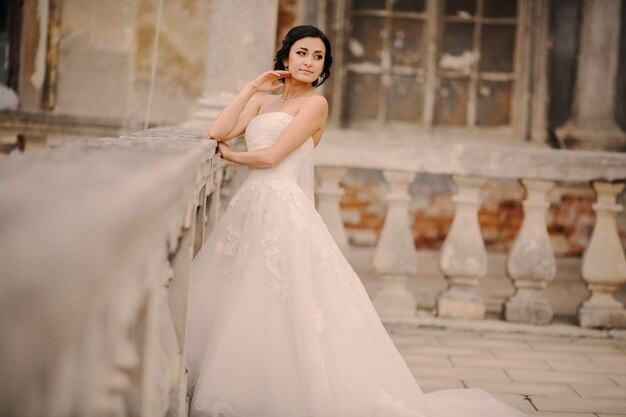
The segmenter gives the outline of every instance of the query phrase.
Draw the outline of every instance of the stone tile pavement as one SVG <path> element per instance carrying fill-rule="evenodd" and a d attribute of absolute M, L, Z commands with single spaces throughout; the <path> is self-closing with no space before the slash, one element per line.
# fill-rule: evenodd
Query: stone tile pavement
<path fill-rule="evenodd" d="M 404 322 L 385 323 L 385 325 L 416 379 L 425 392 L 449 388 L 480 387 L 531 416 L 542 417 L 607 417 L 626 416 L 626 335 L 623 331 L 605 332 L 580 329 L 574 326 L 526 326 L 487 320 L 474 323 L 427 318 Z"/>

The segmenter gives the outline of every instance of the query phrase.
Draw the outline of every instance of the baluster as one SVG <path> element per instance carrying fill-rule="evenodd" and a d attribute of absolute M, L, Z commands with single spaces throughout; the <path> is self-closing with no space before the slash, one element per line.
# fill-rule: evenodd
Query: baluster
<path fill-rule="evenodd" d="M 206 201 L 205 206 L 207 211 L 204 235 L 206 239 L 210 234 L 219 220 L 220 213 L 222 212 L 222 206 L 224 205 L 221 199 L 222 193 L 222 184 L 224 173 L 224 169 L 217 169 L 209 179 L 210 186 L 206 193 Z"/>
<path fill-rule="evenodd" d="M 197 198 L 197 201 L 195 217 L 195 232 L 193 248 L 193 255 L 195 256 L 199 251 L 203 245 L 205 238 L 205 226 L 207 219 L 207 211 L 206 207 L 207 199 L 206 195 L 207 189 L 206 185 L 201 189 Z"/>
<path fill-rule="evenodd" d="M 341 215 L 339 202 L 344 194 L 344 190 L 339 185 L 340 180 L 347 174 L 347 168 L 329 167 L 316 167 L 316 173 L 318 180 L 318 184 L 315 191 L 317 210 L 323 219 L 327 227 L 344 255 L 348 257 L 349 251 L 349 246 L 347 237 Z"/>
<path fill-rule="evenodd" d="M 503 307 L 504 316 L 506 321 L 540 324 L 548 324 L 553 316 L 552 306 L 542 291 L 555 276 L 556 272 L 556 264 L 553 249 L 547 232 L 546 215 L 550 204 L 547 196 L 554 186 L 554 182 L 531 180 L 522 180 L 527 196 L 523 203 L 524 211 L 524 219 L 509 256 L 507 264 L 507 272 L 516 289 L 514 295 L 507 300 Z"/>
<path fill-rule="evenodd" d="M 448 288 L 439 295 L 437 306 L 437 312 L 439 316 L 453 318 L 480 319 L 484 317 L 485 311 L 485 303 L 477 287 L 479 279 L 485 275 L 487 270 L 487 253 L 481 233 L 477 214 L 481 203 L 480 188 L 485 182 L 484 178 L 457 176 L 451 176 L 458 192 L 452 199 L 456 206 L 455 216 L 450 230 L 446 238 L 441 251 L 440 267 L 448 282 Z"/>
<path fill-rule="evenodd" d="M 626 312 L 623 305 L 613 297 L 613 293 L 626 281 L 626 260 L 616 225 L 616 215 L 622 210 L 623 206 L 615 203 L 616 197 L 624 188 L 624 184 L 613 184 L 600 181 L 596 181 L 592 183 L 597 195 L 597 202 L 592 206 L 596 213 L 596 220 L 591 239 L 582 259 L 582 276 L 592 295 L 579 306 L 578 316 L 580 325 L 584 327 L 626 327 Z"/>
<path fill-rule="evenodd" d="M 396 171 L 383 171 L 383 175 L 389 186 L 389 191 L 386 196 L 388 208 L 384 225 L 376 249 L 373 262 L 375 270 L 382 276 L 383 286 L 373 297 L 373 303 L 381 318 L 390 317 L 414 317 L 417 307 L 414 295 L 408 291 L 406 284 L 408 274 L 415 274 L 417 270 L 417 256 L 411 231 L 411 222 L 409 216 L 409 204 L 410 198 L 408 188 L 417 174 L 412 172 Z"/>

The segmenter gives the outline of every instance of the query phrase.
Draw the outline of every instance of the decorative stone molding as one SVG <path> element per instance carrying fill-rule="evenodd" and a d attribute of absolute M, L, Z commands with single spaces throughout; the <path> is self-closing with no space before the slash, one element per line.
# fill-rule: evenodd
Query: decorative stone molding
<path fill-rule="evenodd" d="M 0 294 L 0 328 L 3 340 L 15 342 L 4 345 L 0 361 L 0 375 L 9 375 L 0 393 L 0 415 L 116 415 L 185 416 L 187 412 L 184 360 L 188 281 L 195 231 L 206 215 L 196 216 L 197 207 L 207 211 L 219 202 L 219 193 L 209 206 L 201 205 L 200 191 L 206 188 L 211 196 L 219 186 L 213 178 L 225 165 L 210 162 L 215 150 L 204 138 L 184 129 L 168 128 L 145 131 L 124 138 L 110 138 L 40 150 L 0 160 L 0 217 L 6 219 L 0 239 L 0 260 L 3 278 Z M 46 209 L 38 209 L 44 200 Z"/>
<path fill-rule="evenodd" d="M 507 273 L 514 283 L 516 290 L 515 294 L 507 300 L 503 307 L 504 318 L 508 321 L 538 324 L 549 324 L 553 315 L 552 307 L 542 291 L 556 275 L 556 263 L 550 239 L 547 232 L 546 219 L 547 211 L 550 205 L 548 194 L 553 188 L 555 184 L 549 181 L 522 180 L 527 196 L 523 204 L 524 210 L 524 220 L 511 250 L 507 264 Z"/>
<path fill-rule="evenodd" d="M 617 232 L 615 216 L 622 210 L 623 206 L 615 203 L 616 196 L 625 188 L 623 183 L 614 184 L 601 181 L 594 181 L 593 186 L 597 195 L 597 201 L 593 206 L 596 213 L 596 221 L 589 245 L 584 253 L 582 267 L 582 276 L 586 283 L 591 294 L 590 298 L 584 301 L 579 308 L 578 316 L 581 327 L 626 327 L 626 311 L 623 305 L 613 297 L 613 293 L 626 282 L 626 259 L 620 238 Z"/>
<path fill-rule="evenodd" d="M 412 172 L 400 171 L 383 171 L 383 175 L 389 187 L 389 191 L 386 196 L 388 207 L 384 225 L 377 245 L 372 265 L 381 276 L 383 281 L 382 288 L 375 294 L 372 301 L 381 318 L 403 318 L 415 316 L 417 304 L 414 295 L 407 289 L 406 284 L 408 276 L 417 272 L 417 256 L 411 231 L 411 222 L 409 216 L 409 207 L 410 197 L 408 190 L 416 175 Z"/>
<path fill-rule="evenodd" d="M 481 233 L 477 214 L 482 201 L 480 194 L 480 188 L 485 182 L 485 178 L 451 176 L 458 192 L 452 197 L 456 207 L 454 219 L 450 230 L 444 242 L 441 252 L 440 267 L 448 282 L 448 288 L 439 295 L 437 303 L 437 313 L 439 317 L 474 319 L 484 318 L 485 306 L 483 298 L 477 289 L 478 281 L 487 273 L 487 253 Z"/>

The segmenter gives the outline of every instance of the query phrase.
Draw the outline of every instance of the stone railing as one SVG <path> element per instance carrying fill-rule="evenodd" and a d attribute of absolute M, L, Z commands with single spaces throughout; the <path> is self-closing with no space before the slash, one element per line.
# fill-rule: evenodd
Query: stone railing
<path fill-rule="evenodd" d="M 216 156 L 213 145 L 189 131 L 174 128 L 144 131 L 128 137 L 110 138 L 30 152 L 0 159 L 0 310 L 2 349 L 0 356 L 0 415 L 29 416 L 126 416 L 187 416 L 186 375 L 184 365 L 188 280 L 192 258 L 219 215 L 225 164 Z"/>
<path fill-rule="evenodd" d="M 626 154 L 602 152 L 567 151 L 525 146 L 509 146 L 431 141 L 412 138 L 382 139 L 370 133 L 337 130 L 326 132 L 324 141 L 316 152 L 317 195 L 318 209 L 341 247 L 349 247 L 338 206 L 343 192 L 338 184 L 349 168 L 380 170 L 388 186 L 386 219 L 375 250 L 373 265 L 383 281 L 381 289 L 373 296 L 373 303 L 383 319 L 414 317 L 416 310 L 416 297 L 406 288 L 407 277 L 418 273 L 417 256 L 413 241 L 409 211 L 409 186 L 418 174 L 448 174 L 456 187 L 454 220 L 440 252 L 440 268 L 447 280 L 447 289 L 438 295 L 437 316 L 452 318 L 484 318 L 485 302 L 477 289 L 479 281 L 486 275 L 488 256 L 478 221 L 478 211 L 481 205 L 481 187 L 487 179 L 519 180 L 525 189 L 524 221 L 508 256 L 507 274 L 514 284 L 516 292 L 503 304 L 503 315 L 506 321 L 546 324 L 552 321 L 553 308 L 542 292 L 556 275 L 555 256 L 547 233 L 546 214 L 550 204 L 548 193 L 558 182 L 577 182 L 591 184 L 597 195 L 595 227 L 582 261 L 582 276 L 591 294 L 589 299 L 582 301 L 578 310 L 579 324 L 584 327 L 625 327 L 626 313 L 622 304 L 612 295 L 626 280 L 626 263 L 623 247 L 617 232 L 615 216 L 623 208 L 616 203 L 616 197 L 624 187 L 626 176 Z"/>

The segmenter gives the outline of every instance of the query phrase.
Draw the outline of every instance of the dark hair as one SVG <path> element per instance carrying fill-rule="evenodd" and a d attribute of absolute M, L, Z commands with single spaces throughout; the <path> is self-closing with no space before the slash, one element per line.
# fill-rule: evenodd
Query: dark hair
<path fill-rule="evenodd" d="M 330 70 L 333 61 L 331 51 L 331 45 L 329 40 L 327 37 L 321 30 L 314 26 L 310 25 L 301 25 L 290 29 L 282 43 L 281 47 L 277 52 L 275 57 L 274 70 L 285 70 L 284 61 L 288 59 L 290 50 L 293 44 L 300 39 L 308 37 L 312 37 L 321 39 L 325 46 L 326 50 L 323 69 L 318 79 L 312 82 L 313 87 L 316 87 L 324 83 L 330 77 Z"/>

